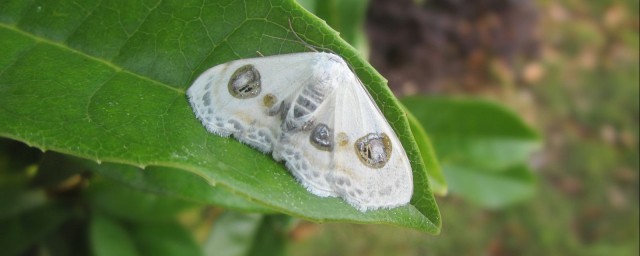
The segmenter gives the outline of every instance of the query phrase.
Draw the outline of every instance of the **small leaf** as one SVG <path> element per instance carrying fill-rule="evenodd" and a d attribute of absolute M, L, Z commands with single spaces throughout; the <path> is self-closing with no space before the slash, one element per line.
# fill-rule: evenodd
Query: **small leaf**
<path fill-rule="evenodd" d="M 131 236 L 125 226 L 118 221 L 102 215 L 100 214 L 95 214 L 91 217 L 90 230 L 91 251 L 92 250 L 94 256 L 107 256 L 111 255 L 132 256 L 139 255 Z"/>
<path fill-rule="evenodd" d="M 534 195 L 534 180 L 526 166 L 530 154 L 540 146 L 539 136 L 530 128 L 515 114 L 498 105 L 486 101 L 466 99 L 455 99 L 440 97 L 411 97 L 403 99 L 403 103 L 416 117 L 425 128 L 432 140 L 451 191 L 479 204 L 490 207 L 501 207 L 524 199 Z"/>
<path fill-rule="evenodd" d="M 203 254 L 199 246 L 188 231 L 183 227 L 174 221 L 165 222 L 143 223 L 138 223 L 131 225 L 131 234 L 140 253 L 140 255 L 168 256 L 179 255 L 190 255 L 197 256 Z"/>
<path fill-rule="evenodd" d="M 220 216 L 215 222 L 211 233 L 204 247 L 206 255 L 235 256 L 248 255 L 255 242 L 256 235 L 264 219 L 264 215 L 258 214 L 246 214 L 228 211 Z"/>
<path fill-rule="evenodd" d="M 285 255 L 285 246 L 288 239 L 288 232 L 292 222 L 293 218 L 285 215 L 265 215 L 256 235 L 255 241 L 248 255 L 255 256 L 264 255 L 264 252 L 270 252 L 270 255 L 276 256 Z"/>
<path fill-rule="evenodd" d="M 407 116 L 411 130 L 415 138 L 421 154 L 426 166 L 428 176 L 432 191 L 437 194 L 442 195 L 446 195 L 448 187 L 443 173 L 442 172 L 440 165 L 437 160 L 436 154 L 433 148 L 431 141 L 426 132 L 418 120 L 413 115 L 410 111 L 406 110 Z"/>
<path fill-rule="evenodd" d="M 495 172 L 476 169 L 465 168 L 465 166 L 444 164 L 445 175 L 453 191 L 463 196 L 471 201 L 490 208 L 501 208 L 517 202 L 522 201 L 531 197 L 535 194 L 534 177 L 530 169 L 523 165 L 515 166 L 501 172 Z"/>
<path fill-rule="evenodd" d="M 288 232 L 288 227 L 291 222 L 291 217 L 284 215 L 269 215 L 247 214 L 232 212 L 224 212 L 216 221 L 213 226 L 213 230 L 205 245 L 205 255 L 234 256 L 265 255 L 284 255 Z"/>
<path fill-rule="evenodd" d="M 347 1 L 333 0 L 297 0 L 305 9 L 310 11 L 320 18 L 326 21 L 329 26 L 340 33 L 340 37 L 353 46 L 364 56 L 368 56 L 367 38 L 364 32 L 364 25 L 366 10 L 370 0 L 351 0 Z"/>

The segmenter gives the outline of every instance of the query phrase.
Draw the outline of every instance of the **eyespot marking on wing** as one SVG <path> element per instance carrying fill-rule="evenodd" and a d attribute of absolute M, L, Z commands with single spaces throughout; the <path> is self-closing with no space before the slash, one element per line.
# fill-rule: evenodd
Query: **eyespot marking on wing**
<path fill-rule="evenodd" d="M 318 123 L 310 134 L 309 140 L 313 146 L 320 150 L 327 151 L 333 151 L 333 131 L 326 124 Z"/>
<path fill-rule="evenodd" d="M 241 67 L 236 70 L 232 75 L 228 83 L 228 88 L 229 92 L 233 97 L 241 99 L 246 99 L 256 97 L 261 91 L 261 78 L 260 74 L 256 68 L 253 65 L 249 64 Z"/>
<path fill-rule="evenodd" d="M 367 166 L 378 169 L 383 167 L 389 161 L 392 150 L 391 142 L 388 136 L 384 133 L 370 133 L 362 137 L 357 140 L 354 145 L 355 146 L 355 150 L 361 162 Z"/>

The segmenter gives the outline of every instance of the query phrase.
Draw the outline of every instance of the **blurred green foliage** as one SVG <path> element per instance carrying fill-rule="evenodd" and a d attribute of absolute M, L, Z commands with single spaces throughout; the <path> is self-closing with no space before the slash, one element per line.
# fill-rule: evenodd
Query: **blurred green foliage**
<path fill-rule="evenodd" d="M 639 181 L 638 141 L 640 69 L 639 62 L 638 1 L 571 1 L 536 1 L 540 17 L 541 57 L 528 65 L 542 71 L 536 78 L 518 85 L 519 93 L 510 93 L 514 88 L 509 85 L 500 87 L 504 93 L 511 96 L 504 101 L 517 106 L 520 112 L 533 117 L 534 126 L 539 128 L 545 137 L 542 149 L 534 158 L 534 176 L 538 177 L 537 191 L 530 200 L 501 209 L 488 210 L 481 205 L 469 203 L 454 196 L 438 199 L 443 218 L 443 228 L 440 236 L 432 237 L 415 232 L 388 227 L 326 224 L 318 227 L 291 246 L 290 251 L 295 254 L 314 255 L 388 255 L 392 253 L 400 255 L 639 255 Z M 533 103 L 522 109 L 520 104 L 533 98 Z M 437 149 L 436 134 L 429 133 Z M 453 187 L 455 182 L 447 176 L 449 185 Z M 437 151 L 439 158 L 445 152 Z M 446 175 L 446 163 L 442 163 Z M 531 95 L 524 98 L 519 95 Z"/>

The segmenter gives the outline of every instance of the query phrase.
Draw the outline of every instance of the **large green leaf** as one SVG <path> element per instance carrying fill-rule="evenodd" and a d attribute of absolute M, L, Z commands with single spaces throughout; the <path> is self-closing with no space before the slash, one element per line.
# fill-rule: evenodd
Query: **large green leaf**
<path fill-rule="evenodd" d="M 401 102 L 411 111 L 425 128 L 432 140 L 449 186 L 452 192 L 459 194 L 472 201 L 488 207 L 501 207 L 524 199 L 534 195 L 534 179 L 527 165 L 531 153 L 539 148 L 540 144 L 538 135 L 521 120 L 517 115 L 498 105 L 487 101 L 468 99 L 456 99 L 441 97 L 408 97 Z"/>
<path fill-rule="evenodd" d="M 0 121 L 0 135 L 22 141 L 45 150 L 51 150 L 104 162 L 127 164 L 146 168 L 150 166 L 169 167 L 195 173 L 206 180 L 235 194 L 268 206 L 278 211 L 316 221 L 346 221 L 362 223 L 384 223 L 437 233 L 440 226 L 440 215 L 429 187 L 424 165 L 402 110 L 386 86 L 385 80 L 329 27 L 291 1 L 230 0 L 226 1 L 62 1 L 32 1 L 12 0 L 0 2 L 0 46 L 3 50 L 0 60 Z M 342 56 L 350 63 L 398 134 L 411 160 L 414 174 L 414 195 L 410 205 L 393 209 L 361 213 L 337 198 L 320 198 L 309 193 L 294 180 L 281 163 L 231 139 L 218 137 L 207 132 L 194 117 L 184 94 L 185 90 L 199 73 L 214 65 L 242 58 L 297 52 L 308 50 L 289 27 L 290 21 L 297 34 L 309 44 L 332 50 Z"/>

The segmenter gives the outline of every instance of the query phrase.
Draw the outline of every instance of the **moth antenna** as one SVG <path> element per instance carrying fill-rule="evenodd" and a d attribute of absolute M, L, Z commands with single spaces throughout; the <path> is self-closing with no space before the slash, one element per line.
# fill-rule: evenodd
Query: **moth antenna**
<path fill-rule="evenodd" d="M 295 37 L 306 47 L 315 52 L 319 52 L 318 51 L 316 48 L 309 44 L 301 38 L 298 34 L 293 28 L 292 24 L 291 19 L 288 19 L 289 26 Z"/>

